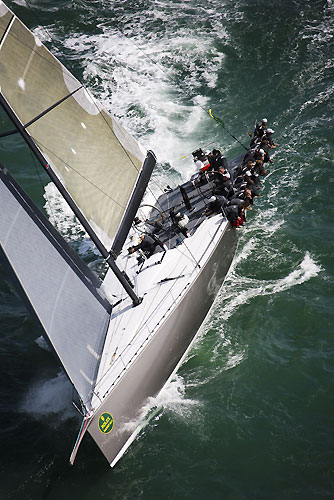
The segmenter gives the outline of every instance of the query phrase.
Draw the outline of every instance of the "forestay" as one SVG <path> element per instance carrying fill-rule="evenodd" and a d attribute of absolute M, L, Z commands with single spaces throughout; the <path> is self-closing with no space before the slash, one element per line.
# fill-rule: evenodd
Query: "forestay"
<path fill-rule="evenodd" d="M 122 218 L 146 153 L 137 142 L 124 129 L 116 119 L 100 108 L 96 102 L 73 76 L 14 15 L 0 0 L 0 78 L 1 92 L 20 120 L 25 125 L 65 98 L 62 102 L 30 124 L 26 129 L 63 182 L 73 198 L 106 246 L 110 246 Z"/>

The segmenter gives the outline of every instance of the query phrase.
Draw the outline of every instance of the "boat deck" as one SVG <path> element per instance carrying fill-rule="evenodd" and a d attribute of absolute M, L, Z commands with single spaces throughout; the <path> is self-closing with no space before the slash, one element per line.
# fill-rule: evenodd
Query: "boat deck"
<path fill-rule="evenodd" d="M 101 404 L 136 359 L 138 355 L 148 344 L 158 330 L 181 302 L 199 276 L 226 232 L 230 231 L 230 225 L 222 213 L 208 217 L 201 215 L 212 194 L 212 181 L 198 187 L 191 180 L 182 185 L 192 206 L 187 208 L 179 187 L 164 193 L 157 201 L 156 208 L 152 209 L 147 219 L 143 221 L 132 229 L 122 252 L 117 261 L 120 268 L 124 270 L 133 284 L 136 294 L 143 299 L 142 303 L 135 307 L 121 285 L 110 270 L 107 274 L 103 286 L 108 299 L 114 303 L 109 327 L 101 360 L 92 403 L 92 411 Z M 138 251 L 130 255 L 127 250 L 144 230 L 151 227 L 156 221 L 161 225 L 155 234 L 168 250 L 163 253 L 163 249 L 157 245 L 156 252 L 142 263 L 137 263 Z M 171 221 L 169 213 L 172 208 L 176 212 L 186 213 L 189 218 L 188 237 L 184 236 Z M 206 285 L 207 289 L 200 292 L 210 295 L 213 301 L 222 283 L 216 282 L 215 271 Z M 225 249 L 228 256 L 229 249 Z"/>
<path fill-rule="evenodd" d="M 186 238 L 182 232 L 172 220 L 171 215 L 171 210 L 176 214 L 185 215 L 190 219 L 186 226 L 189 236 L 193 235 L 198 228 L 207 217 L 201 213 L 206 209 L 215 186 L 212 174 L 208 173 L 202 178 L 202 182 L 198 182 L 198 174 L 194 174 L 190 180 L 173 189 L 167 190 L 158 198 L 154 208 L 151 211 L 148 216 L 143 218 L 143 222 L 134 227 L 135 233 L 139 235 L 143 233 L 154 233 L 157 238 L 169 249 L 176 247 Z M 243 161 L 244 153 L 233 160 L 227 166 L 233 180 L 235 173 L 235 168 Z M 155 252 L 156 253 L 162 252 L 161 246 L 157 246 Z"/>

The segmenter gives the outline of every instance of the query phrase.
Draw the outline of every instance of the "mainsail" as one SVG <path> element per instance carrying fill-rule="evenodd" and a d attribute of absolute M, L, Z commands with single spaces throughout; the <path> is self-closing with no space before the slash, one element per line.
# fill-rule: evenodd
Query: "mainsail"
<path fill-rule="evenodd" d="M 20 293 L 27 304 L 30 311 L 40 324 L 47 335 L 47 339 L 58 356 L 85 406 L 89 411 L 101 355 L 110 318 L 110 304 L 100 293 L 101 282 L 80 259 L 26 195 L 4 167 L 0 163 L 0 256 L 9 270 Z"/>
<path fill-rule="evenodd" d="M 129 135 L 116 119 L 103 110 L 75 78 L 22 23 L 0 0 L 0 91 L 54 170 L 55 170 L 72 197 L 105 245 L 109 247 L 118 229 L 137 179 L 146 153 L 136 140 Z"/>

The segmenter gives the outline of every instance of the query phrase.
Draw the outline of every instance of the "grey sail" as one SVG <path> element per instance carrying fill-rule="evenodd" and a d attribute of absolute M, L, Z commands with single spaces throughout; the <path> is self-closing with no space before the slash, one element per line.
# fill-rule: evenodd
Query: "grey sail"
<path fill-rule="evenodd" d="M 78 257 L 20 188 L 2 165 L 0 171 L 0 253 L 4 262 L 9 268 L 19 290 L 26 300 L 31 311 L 42 327 L 85 406 L 89 410 L 100 358 L 110 318 L 110 305 L 99 293 L 100 281 Z"/>
<path fill-rule="evenodd" d="M 80 83 L 47 49 L 0 0 L 0 85 L 2 94 L 52 167 L 56 172 L 72 197 L 105 245 L 110 247 L 124 214 L 141 169 L 146 153 L 137 141 L 122 127 L 118 121 L 103 109 Z"/>

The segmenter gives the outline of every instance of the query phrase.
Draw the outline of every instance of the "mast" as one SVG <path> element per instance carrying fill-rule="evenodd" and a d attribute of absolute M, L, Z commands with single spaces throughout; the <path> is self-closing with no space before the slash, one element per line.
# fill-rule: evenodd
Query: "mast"
<path fill-rule="evenodd" d="M 123 287 L 130 297 L 135 307 L 141 303 L 142 299 L 137 296 L 128 280 L 126 275 L 120 270 L 116 264 L 114 257 L 109 253 L 96 234 L 83 214 L 48 163 L 39 149 L 28 132 L 6 100 L 0 91 L 0 103 L 7 115 L 11 120 L 24 140 L 59 191 L 72 210 L 87 233 L 92 240 L 103 257 Z"/>
<path fill-rule="evenodd" d="M 156 163 L 156 157 L 152 151 L 148 151 L 147 155 L 143 164 L 141 172 L 137 180 L 137 182 L 130 199 L 125 213 L 118 230 L 113 243 L 111 252 L 114 252 L 115 255 L 119 255 L 131 227 L 134 218 L 142 200 L 145 191 Z"/>

